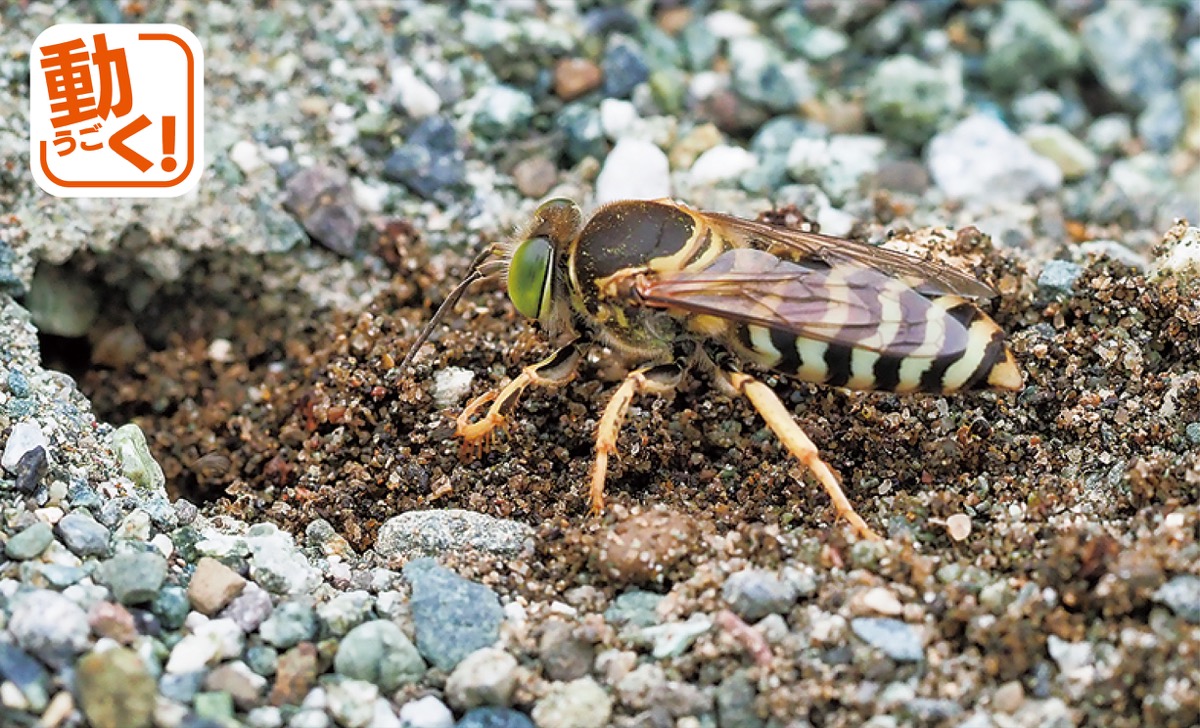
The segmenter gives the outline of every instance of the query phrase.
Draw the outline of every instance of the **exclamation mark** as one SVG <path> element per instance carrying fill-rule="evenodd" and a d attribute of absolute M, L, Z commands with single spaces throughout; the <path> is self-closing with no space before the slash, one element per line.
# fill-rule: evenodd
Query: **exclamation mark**
<path fill-rule="evenodd" d="M 167 172 L 171 172 L 176 168 L 177 163 L 173 156 L 175 148 L 175 116 L 164 116 L 162 119 L 162 146 L 164 157 L 161 162 L 161 167 Z"/>

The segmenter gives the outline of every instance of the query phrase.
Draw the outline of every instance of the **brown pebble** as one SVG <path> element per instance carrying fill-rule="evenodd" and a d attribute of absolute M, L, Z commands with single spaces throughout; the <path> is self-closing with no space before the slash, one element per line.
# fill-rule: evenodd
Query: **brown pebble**
<path fill-rule="evenodd" d="M 567 682 L 583 677 L 590 672 L 595 656 L 595 648 L 591 643 L 578 637 L 571 625 L 561 620 L 552 620 L 546 623 L 539 641 L 539 649 L 545 677 L 550 680 Z"/>
<path fill-rule="evenodd" d="M 304 642 L 289 650 L 279 657 L 276 670 L 275 682 L 269 697 L 270 704 L 276 706 L 287 704 L 298 704 L 308 693 L 315 681 L 317 674 L 317 650 L 312 643 Z"/>
<path fill-rule="evenodd" d="M 227 605 L 243 591 L 247 580 L 221 562 L 210 557 L 202 557 L 199 562 L 188 586 L 187 595 L 194 609 L 208 616 L 212 616 Z"/>
<path fill-rule="evenodd" d="M 998 688 L 993 695 L 992 704 L 995 709 L 1005 713 L 1012 714 L 1019 710 L 1025 699 L 1023 685 L 1017 681 L 1011 681 L 1005 683 Z"/>
<path fill-rule="evenodd" d="M 229 693 L 238 709 L 247 710 L 261 705 L 263 688 L 266 684 L 266 679 L 250 670 L 246 664 L 240 661 L 235 661 L 223 664 L 213 670 L 205 677 L 204 686 L 206 690 Z"/>
<path fill-rule="evenodd" d="M 133 615 L 122 605 L 110 602 L 101 601 L 93 604 L 88 610 L 88 623 L 93 633 L 100 637 L 107 637 L 125 645 L 131 644 L 139 635 Z"/>
<path fill-rule="evenodd" d="M 603 536 L 593 557 L 597 569 L 618 583 L 636 584 L 661 583 L 666 580 L 669 571 L 683 560 L 691 551 L 697 540 L 697 535 L 694 521 L 681 513 L 665 509 L 657 509 L 637 514 L 615 525 Z"/>
<path fill-rule="evenodd" d="M 558 61 L 554 70 L 554 92 L 560 98 L 567 101 L 576 99 L 599 87 L 603 79 L 603 72 L 597 64 L 587 59 L 579 58 L 563 58 Z"/>
<path fill-rule="evenodd" d="M 549 159 L 543 156 L 535 156 L 523 160 L 514 167 L 512 173 L 515 185 L 522 195 L 531 198 L 539 198 L 545 195 L 557 181 L 558 171 L 556 165 Z"/>

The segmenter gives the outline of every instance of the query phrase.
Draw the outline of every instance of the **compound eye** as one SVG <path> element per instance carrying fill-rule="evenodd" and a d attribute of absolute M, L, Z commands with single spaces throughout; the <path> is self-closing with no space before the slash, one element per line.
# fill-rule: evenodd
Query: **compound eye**
<path fill-rule="evenodd" d="M 518 311 L 528 318 L 538 319 L 548 303 L 551 280 L 552 246 L 547 237 L 536 237 L 521 242 L 514 252 L 508 270 L 507 284 L 509 297 Z"/>

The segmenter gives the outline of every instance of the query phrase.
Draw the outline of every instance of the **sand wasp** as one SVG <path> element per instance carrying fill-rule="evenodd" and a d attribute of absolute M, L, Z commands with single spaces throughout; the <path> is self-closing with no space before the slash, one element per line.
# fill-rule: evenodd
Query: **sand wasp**
<path fill-rule="evenodd" d="M 564 344 L 546 359 L 525 367 L 509 384 L 471 400 L 456 421 L 465 449 L 481 449 L 514 409 L 521 393 L 530 385 L 555 386 L 571 380 L 590 345 L 606 346 L 639 363 L 617 388 L 599 420 L 590 488 L 591 512 L 602 511 L 607 468 L 626 412 L 636 394 L 668 392 L 690 371 L 707 371 L 724 391 L 746 396 L 773 432 L 829 493 L 839 514 L 863 537 L 879 538 L 853 509 L 833 471 L 772 389 L 742 369 L 747 363 L 809 382 L 860 390 L 948 393 L 971 388 L 1020 389 L 1023 379 L 998 325 L 973 303 L 995 295 L 987 285 L 946 265 L 872 245 L 691 208 L 668 199 L 617 201 L 597 209 L 585 223 L 579 206 L 563 198 L 542 203 L 525 229 L 510 242 L 492 245 L 475 258 L 468 275 L 439 308 L 402 363 L 404 367 L 472 281 L 503 272 L 513 306 Z"/>

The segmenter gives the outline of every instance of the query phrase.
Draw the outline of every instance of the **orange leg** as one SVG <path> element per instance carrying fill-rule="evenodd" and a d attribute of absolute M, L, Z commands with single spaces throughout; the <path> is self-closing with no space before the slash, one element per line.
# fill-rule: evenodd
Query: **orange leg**
<path fill-rule="evenodd" d="M 772 430 L 785 446 L 816 478 L 830 496 L 839 515 L 847 520 L 860 537 L 871 540 L 880 540 L 880 536 L 876 534 L 856 512 L 843 491 L 834 472 L 821 458 L 816 447 L 797 423 L 775 393 L 763 383 L 744 373 L 721 371 L 720 376 L 737 391 L 747 397 Z"/>
<path fill-rule="evenodd" d="M 661 394 L 671 390 L 676 386 L 682 375 L 682 370 L 679 366 L 673 364 L 639 368 L 629 373 L 606 406 L 597 429 L 596 442 L 596 459 L 590 486 L 590 512 L 594 516 L 604 512 L 604 491 L 609 455 L 616 452 L 616 444 L 620 428 L 628 408 L 636 394 L 645 392 Z"/>
<path fill-rule="evenodd" d="M 499 391 L 493 390 L 474 398 L 457 418 L 456 436 L 463 439 L 462 450 L 464 454 L 475 455 L 488 446 L 496 428 L 505 428 L 508 414 L 512 412 L 525 388 L 532 384 L 540 386 L 557 386 L 567 383 L 573 378 L 582 356 L 582 351 L 577 341 L 572 341 L 547 358 L 523 369 L 520 375 Z M 477 414 L 487 403 L 492 403 L 486 414 L 476 421 Z"/>

